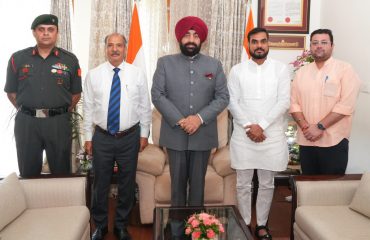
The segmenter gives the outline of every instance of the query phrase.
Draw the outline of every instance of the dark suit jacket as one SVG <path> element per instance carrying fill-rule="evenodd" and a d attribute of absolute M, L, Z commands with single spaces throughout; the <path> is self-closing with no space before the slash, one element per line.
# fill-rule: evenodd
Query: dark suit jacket
<path fill-rule="evenodd" d="M 217 115 L 225 109 L 229 102 L 229 95 L 227 87 L 226 78 L 220 61 L 211 57 L 199 54 L 192 58 L 187 57 L 182 54 L 175 54 L 162 57 L 157 61 L 157 68 L 153 77 L 153 83 L 151 91 L 153 104 L 159 111 L 162 115 L 163 119 L 161 125 L 160 138 L 159 142 L 161 146 L 180 151 L 187 150 L 196 150 L 200 151 L 209 150 L 218 146 L 217 127 Z M 200 127 L 197 132 L 190 136 L 183 131 L 177 124 L 180 119 L 195 114 L 199 114 L 204 122 Z"/>

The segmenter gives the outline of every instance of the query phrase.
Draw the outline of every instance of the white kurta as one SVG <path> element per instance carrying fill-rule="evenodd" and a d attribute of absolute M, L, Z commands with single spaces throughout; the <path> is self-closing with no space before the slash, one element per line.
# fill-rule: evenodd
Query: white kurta
<path fill-rule="evenodd" d="M 274 171 L 282 171 L 286 169 L 288 158 L 288 148 L 285 133 L 287 126 L 287 112 L 290 102 L 290 79 L 288 70 L 286 65 L 280 62 L 268 58 L 261 66 L 251 60 L 237 64 L 232 68 L 229 76 L 228 85 L 230 96 L 230 103 L 228 108 L 233 116 L 234 128 L 230 143 L 230 147 L 231 167 L 235 169 L 262 169 Z M 256 143 L 248 138 L 243 127 L 250 124 L 259 124 L 264 130 L 265 140 L 260 143 Z"/>

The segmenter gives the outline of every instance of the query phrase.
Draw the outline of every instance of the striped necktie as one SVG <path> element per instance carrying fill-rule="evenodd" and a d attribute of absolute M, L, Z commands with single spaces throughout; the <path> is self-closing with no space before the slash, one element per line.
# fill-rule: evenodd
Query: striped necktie
<path fill-rule="evenodd" d="M 121 84 L 120 79 L 118 74 L 120 70 L 119 68 L 114 68 L 114 74 L 111 87 L 108 112 L 107 126 L 108 124 L 107 129 L 112 135 L 116 134 L 119 130 L 120 116 L 120 109 L 121 89 Z"/>

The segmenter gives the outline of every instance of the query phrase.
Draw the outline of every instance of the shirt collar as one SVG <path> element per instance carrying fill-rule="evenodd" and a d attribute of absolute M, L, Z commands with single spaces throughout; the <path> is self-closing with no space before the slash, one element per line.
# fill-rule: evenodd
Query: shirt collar
<path fill-rule="evenodd" d="M 51 52 L 54 56 L 59 57 L 60 55 L 60 50 L 56 47 L 54 47 L 51 51 Z M 33 56 L 38 55 L 39 55 L 38 49 L 37 46 L 38 45 L 34 46 L 32 50 L 32 54 Z"/>
<path fill-rule="evenodd" d="M 264 60 L 263 64 L 259 65 L 254 61 L 253 62 L 252 58 L 248 60 L 248 61 L 251 66 L 258 67 L 262 67 L 268 65 L 270 61 L 268 57 L 267 57 L 265 61 Z"/>
<path fill-rule="evenodd" d="M 108 61 L 107 60 L 108 67 L 110 71 L 114 72 L 114 70 L 113 69 L 117 67 L 114 66 Z M 117 66 L 118 69 L 119 67 L 120 71 L 122 71 L 125 65 L 125 61 L 124 61 L 118 66 Z"/>
<path fill-rule="evenodd" d="M 191 57 L 187 56 L 182 53 L 179 54 L 186 60 L 189 61 L 194 61 L 199 59 L 201 55 L 200 53 L 196 54 L 196 55 Z"/>
<path fill-rule="evenodd" d="M 330 65 L 333 61 L 333 57 L 331 56 L 330 58 L 325 61 L 324 66 Z"/>

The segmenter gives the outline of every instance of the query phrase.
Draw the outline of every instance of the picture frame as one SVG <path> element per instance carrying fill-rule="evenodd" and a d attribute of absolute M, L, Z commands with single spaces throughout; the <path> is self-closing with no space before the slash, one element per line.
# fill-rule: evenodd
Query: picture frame
<path fill-rule="evenodd" d="M 309 26 L 310 0 L 258 0 L 258 26 L 265 28 L 268 32 L 275 33 L 284 33 L 305 34 L 309 33 Z"/>
<path fill-rule="evenodd" d="M 290 35 L 274 34 L 270 34 L 269 39 L 269 47 L 270 49 L 281 50 L 304 50 L 306 45 L 306 36 L 304 35 Z"/>

